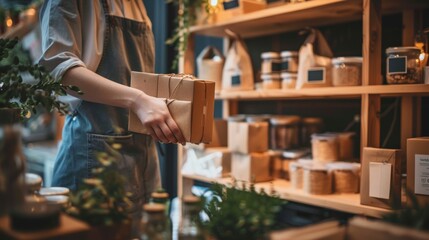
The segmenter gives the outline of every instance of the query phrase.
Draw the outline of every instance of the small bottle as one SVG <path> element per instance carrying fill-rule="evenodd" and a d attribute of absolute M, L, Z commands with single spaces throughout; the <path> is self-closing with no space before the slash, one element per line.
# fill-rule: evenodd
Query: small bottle
<path fill-rule="evenodd" d="M 161 204 L 165 206 L 165 212 L 166 216 L 169 216 L 170 208 L 170 203 L 169 194 L 163 189 L 159 189 L 151 194 L 151 197 L 150 202 L 155 203 Z"/>
<path fill-rule="evenodd" d="M 141 223 L 140 236 L 140 240 L 172 240 L 171 224 L 170 220 L 165 214 L 165 206 L 161 204 L 155 203 L 144 204 L 143 209 L 144 211 Z"/>
<path fill-rule="evenodd" d="M 201 202 L 200 198 L 193 196 L 185 196 L 182 201 L 183 201 L 182 208 L 182 217 L 178 233 L 178 240 L 205 240 L 206 236 L 201 224 L 200 216 L 199 214 L 201 210 Z"/>

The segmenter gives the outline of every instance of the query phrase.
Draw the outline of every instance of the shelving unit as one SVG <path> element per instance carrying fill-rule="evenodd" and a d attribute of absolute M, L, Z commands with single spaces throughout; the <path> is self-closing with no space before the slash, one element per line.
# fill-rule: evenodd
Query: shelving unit
<path fill-rule="evenodd" d="M 238 106 L 239 101 L 272 100 L 286 101 L 292 99 L 323 99 L 328 98 L 335 99 L 350 98 L 361 99 L 361 132 L 360 141 L 361 152 L 364 147 L 380 147 L 380 121 L 381 97 L 401 97 L 401 120 L 400 128 L 401 148 L 406 151 L 406 139 L 410 137 L 419 136 L 421 132 L 421 96 L 429 96 L 429 85 L 420 84 L 416 85 L 383 85 L 381 77 L 382 50 L 381 43 L 381 18 L 383 14 L 394 13 L 402 13 L 403 27 L 402 41 L 404 46 L 414 44 L 413 37 L 415 32 L 414 15 L 414 10 L 425 7 L 429 7 L 429 2 L 425 1 L 407 0 L 313 0 L 305 2 L 284 5 L 242 15 L 216 23 L 196 26 L 191 27 L 187 50 L 180 64 L 179 72 L 194 73 L 195 64 L 194 39 L 195 35 L 223 37 L 226 44 L 228 40 L 224 33 L 225 29 L 229 29 L 239 34 L 244 38 L 248 38 L 267 35 L 301 29 L 308 26 L 316 27 L 353 20 L 362 20 L 363 32 L 362 53 L 363 59 L 362 86 L 313 88 L 297 90 L 266 90 L 223 92 L 217 95 L 216 99 L 223 100 L 223 117 L 239 113 Z M 306 194 L 301 191 L 289 188 L 289 182 L 282 180 L 274 180 L 273 185 L 282 198 L 292 201 L 366 216 L 379 217 L 390 210 L 360 205 L 359 194 L 319 196 Z M 229 183 L 230 179 L 211 179 L 193 175 L 181 175 L 179 166 L 179 195 L 190 193 L 190 188 L 194 181 Z M 259 187 L 269 187 L 269 182 L 255 185 Z M 183 155 L 183 149 L 179 147 L 179 162 Z"/>
<path fill-rule="evenodd" d="M 276 193 L 283 199 L 290 201 L 297 202 L 320 207 L 361 215 L 369 216 L 379 218 L 384 214 L 389 212 L 389 210 L 385 209 L 362 205 L 360 203 L 360 198 L 359 194 L 343 194 L 321 195 L 311 195 L 299 190 L 291 188 L 289 181 L 278 179 L 272 182 L 268 182 L 255 184 L 255 187 L 258 191 L 262 188 L 268 191 L 273 187 Z M 185 181 L 191 182 L 195 180 L 208 183 L 212 183 L 231 184 L 232 182 L 231 178 L 221 178 L 215 179 L 197 175 L 188 175 L 184 174 L 183 177 Z"/>

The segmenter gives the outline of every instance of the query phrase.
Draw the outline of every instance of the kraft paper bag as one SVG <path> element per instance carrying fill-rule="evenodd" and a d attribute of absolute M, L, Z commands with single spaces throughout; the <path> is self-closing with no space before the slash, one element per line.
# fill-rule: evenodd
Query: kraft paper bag
<path fill-rule="evenodd" d="M 299 50 L 299 58 L 298 75 L 297 79 L 296 88 L 297 89 L 312 87 L 332 86 L 331 75 L 331 60 L 333 56 L 332 50 L 321 32 L 316 29 L 310 28 L 306 30 L 310 33 Z M 307 82 L 309 69 L 324 69 L 325 78 L 325 82 Z"/>
<path fill-rule="evenodd" d="M 209 79 L 215 82 L 215 92 L 220 92 L 222 85 L 222 74 L 223 68 L 225 61 L 225 59 L 221 53 L 218 49 L 212 46 L 208 46 L 199 54 L 197 58 L 198 76 L 199 79 Z"/>
<path fill-rule="evenodd" d="M 232 42 L 227 53 L 226 58 L 225 64 L 223 69 L 222 82 L 222 90 L 228 91 L 241 90 L 253 90 L 254 81 L 253 74 L 251 59 L 248 53 L 247 48 L 244 42 L 239 35 L 227 29 L 226 32 L 230 38 Z"/>
<path fill-rule="evenodd" d="M 139 89 L 151 96 L 163 99 L 166 103 L 171 115 L 178 125 L 187 141 L 193 143 L 210 143 L 212 136 L 214 112 L 214 93 L 215 83 L 210 81 L 195 79 L 191 75 L 157 74 L 138 72 L 132 72 L 131 77 L 131 87 Z M 140 120 L 131 110 L 129 116 L 129 124 L 128 129 L 131 131 L 146 134 L 150 133 L 145 129 Z"/>

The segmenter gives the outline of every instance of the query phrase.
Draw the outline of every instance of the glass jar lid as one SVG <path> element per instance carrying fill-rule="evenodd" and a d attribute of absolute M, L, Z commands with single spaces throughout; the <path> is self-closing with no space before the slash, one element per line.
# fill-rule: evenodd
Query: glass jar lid
<path fill-rule="evenodd" d="M 321 124 L 323 123 L 323 119 L 322 118 L 312 117 L 305 117 L 307 118 L 303 118 L 302 122 L 305 124 Z"/>
<path fill-rule="evenodd" d="M 148 203 L 143 205 L 143 209 L 145 212 L 152 213 L 163 213 L 165 210 L 165 206 L 163 204 L 155 203 Z"/>
<path fill-rule="evenodd" d="M 337 57 L 339 58 L 334 58 L 332 61 L 333 64 L 352 63 L 358 63 L 362 64 L 363 58 L 361 57 Z"/>
<path fill-rule="evenodd" d="M 268 73 L 264 74 L 261 74 L 261 79 L 264 80 L 268 81 L 270 80 L 274 80 L 278 81 L 282 78 L 280 78 L 280 74 L 276 73 Z"/>
<path fill-rule="evenodd" d="M 273 125 L 288 125 L 297 124 L 300 122 L 301 118 L 298 116 L 275 116 L 270 119 L 270 123 Z"/>
<path fill-rule="evenodd" d="M 264 114 L 262 115 L 250 115 L 246 117 L 246 122 L 252 123 L 253 122 L 268 122 L 271 116 L 269 115 Z"/>
<path fill-rule="evenodd" d="M 238 115 L 229 116 L 227 120 L 230 122 L 244 122 L 246 118 L 246 115 L 242 114 L 238 114 Z"/>
<path fill-rule="evenodd" d="M 346 170 L 355 172 L 359 171 L 361 166 L 359 163 L 341 162 L 335 162 L 331 163 L 328 163 L 327 166 L 329 169 L 334 171 L 337 170 Z"/>
<path fill-rule="evenodd" d="M 397 53 L 404 53 L 408 52 L 413 53 L 420 53 L 421 50 L 417 47 L 407 46 L 409 47 L 391 47 L 386 49 L 386 54 Z"/>
<path fill-rule="evenodd" d="M 338 134 L 330 133 L 316 133 L 311 135 L 312 140 L 327 141 L 333 141 L 338 139 Z"/>
<path fill-rule="evenodd" d="M 286 72 L 282 72 L 281 74 L 281 78 L 284 79 L 297 79 L 297 73 Z"/>
<path fill-rule="evenodd" d="M 261 54 L 261 58 L 264 59 L 276 59 L 280 58 L 280 54 L 277 52 L 264 52 Z"/>
<path fill-rule="evenodd" d="M 282 59 L 284 56 L 284 58 L 289 57 L 298 57 L 298 52 L 296 51 L 282 51 L 281 54 Z"/>

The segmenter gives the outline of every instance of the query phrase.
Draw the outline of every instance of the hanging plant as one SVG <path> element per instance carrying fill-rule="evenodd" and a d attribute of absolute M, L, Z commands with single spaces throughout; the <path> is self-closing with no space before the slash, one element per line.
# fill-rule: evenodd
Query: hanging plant
<path fill-rule="evenodd" d="M 173 71 L 177 71 L 178 67 L 179 59 L 183 56 L 185 52 L 187 47 L 187 43 L 189 35 L 189 30 L 190 26 L 194 25 L 196 21 L 197 16 L 196 12 L 203 8 L 210 15 L 210 8 L 208 2 L 210 0 L 167 0 L 167 3 L 173 3 L 178 10 L 177 15 L 175 22 L 176 27 L 172 37 L 165 42 L 169 45 L 173 45 L 175 50 L 177 53 L 172 65 Z"/>

